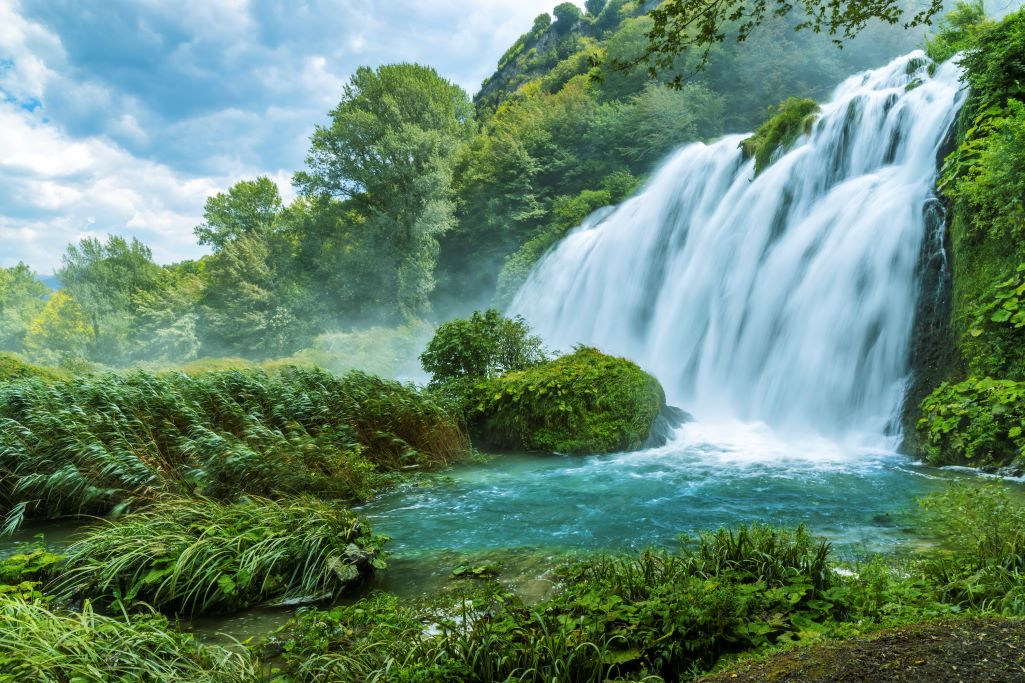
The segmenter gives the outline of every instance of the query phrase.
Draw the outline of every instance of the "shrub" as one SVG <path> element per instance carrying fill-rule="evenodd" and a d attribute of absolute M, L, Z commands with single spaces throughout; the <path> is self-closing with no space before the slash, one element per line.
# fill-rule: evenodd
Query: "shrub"
<path fill-rule="evenodd" d="M 261 371 L 227 371 L 192 377 L 176 373 L 157 375 L 140 372 L 91 376 L 65 382 L 18 381 L 0 385 L 0 502 L 8 508 L 11 527 L 26 513 L 41 515 L 103 513 L 168 494 L 187 496 L 196 493 L 229 500 L 245 493 L 267 496 L 304 492 L 361 500 L 369 496 L 382 473 L 441 467 L 468 454 L 469 444 L 460 424 L 440 404 L 406 386 L 357 372 L 339 378 L 318 370 L 290 368 L 273 376 Z"/>
<path fill-rule="evenodd" d="M 819 110 L 819 104 L 810 99 L 788 98 L 769 111 L 771 116 L 757 129 L 753 135 L 742 142 L 741 147 L 746 157 L 755 159 L 755 176 L 760 174 L 773 162 L 775 153 L 784 151 L 797 140 L 801 134 L 809 132 Z"/>
<path fill-rule="evenodd" d="M 921 406 L 923 416 L 918 424 L 918 431 L 926 458 L 933 465 L 968 465 L 990 469 L 1015 463 L 1025 465 L 1021 456 L 1025 451 L 1025 384 L 1008 380 L 980 379 L 972 378 L 955 385 L 944 383 L 925 399 Z"/>
<path fill-rule="evenodd" d="M 230 505 L 207 500 L 170 500 L 115 521 L 99 524 L 67 549 L 67 558 L 55 590 L 68 596 L 96 598 L 128 608 L 140 600 L 162 611 L 189 614 L 239 609 L 278 599 L 317 599 L 341 593 L 384 565 L 378 557 L 383 539 L 373 536 L 368 525 L 353 513 L 334 504 L 307 497 L 286 501 L 254 499 Z"/>
<path fill-rule="evenodd" d="M 453 380 L 491 378 L 505 372 L 526 369 L 546 360 L 541 338 L 530 334 L 530 328 L 522 317 L 506 318 L 494 308 L 483 312 L 474 312 L 470 318 L 453 320 L 440 325 L 420 357 L 424 370 L 432 375 L 432 385 L 437 386 Z"/>
<path fill-rule="evenodd" d="M 259 667 L 245 652 L 199 645 L 192 636 L 171 629 L 162 617 L 150 615 L 130 620 L 99 615 L 87 602 L 80 613 L 54 610 L 40 602 L 0 596 L 0 683 L 87 681 L 135 681 L 141 683 L 163 683 L 167 681 L 182 681 L 212 683 L 248 683 L 258 679 Z"/>
<path fill-rule="evenodd" d="M 997 485 L 971 486 L 973 485 L 953 485 L 947 492 L 930 496 L 923 500 L 924 507 L 933 515 L 933 523 L 945 539 L 946 553 L 927 562 L 925 568 L 927 576 L 936 585 L 941 601 L 965 608 L 995 611 L 1008 615 L 1025 616 L 1025 505 L 1011 500 L 1006 489 Z"/>
<path fill-rule="evenodd" d="M 658 381 L 628 360 L 605 355 L 593 348 L 581 347 L 571 354 L 526 370 L 510 372 L 497 378 L 477 382 L 469 392 L 466 405 L 467 420 L 472 434 L 486 444 L 497 448 L 570 453 L 603 453 L 635 449 L 643 444 L 665 403 L 665 395 Z"/>

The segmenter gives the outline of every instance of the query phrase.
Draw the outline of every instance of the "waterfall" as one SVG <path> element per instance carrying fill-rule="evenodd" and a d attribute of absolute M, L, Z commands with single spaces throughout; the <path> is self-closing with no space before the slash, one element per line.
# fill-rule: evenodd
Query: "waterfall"
<path fill-rule="evenodd" d="M 936 68 L 918 50 L 881 68 L 852 76 L 838 87 L 808 134 L 804 135 L 759 176 L 737 146 L 747 135 L 728 136 L 712 144 L 692 143 L 673 154 L 639 193 L 611 211 L 598 212 L 573 231 L 539 262 L 515 298 L 508 312 L 523 315 L 549 345 L 561 349 L 584 343 L 633 360 L 660 378 L 670 399 L 700 420 L 764 423 L 776 431 L 811 433 L 837 439 L 880 437 L 889 431 L 908 376 L 908 352 L 918 292 L 916 272 L 936 177 L 938 149 L 963 99 L 957 67 L 949 63 Z"/>

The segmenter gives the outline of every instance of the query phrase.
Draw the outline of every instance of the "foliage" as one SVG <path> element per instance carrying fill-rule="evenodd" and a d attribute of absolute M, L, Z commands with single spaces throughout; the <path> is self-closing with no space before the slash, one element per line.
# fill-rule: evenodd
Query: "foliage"
<path fill-rule="evenodd" d="M 796 6 L 785 0 L 665 0 L 650 12 L 653 24 L 645 57 L 652 75 L 672 67 L 681 56 L 692 50 L 698 53 L 697 69 L 704 68 L 710 60 L 713 47 L 725 42 L 728 36 L 743 44 L 773 16 L 779 17 L 788 15 Z M 855 37 L 874 19 L 893 25 L 901 23 L 906 30 L 927 23 L 944 8 L 941 0 L 931 0 L 926 7 L 909 10 L 898 0 L 807 0 L 799 6 L 804 15 L 794 29 L 827 34 L 838 44 Z M 675 84 L 683 83 L 681 74 L 674 79 Z"/>
<path fill-rule="evenodd" d="M 658 381 L 628 360 L 605 355 L 592 348 L 580 347 L 573 353 L 525 370 L 509 372 L 501 376 L 476 382 L 469 391 L 466 400 L 466 416 L 472 435 L 483 443 L 496 448 L 569 453 L 604 453 L 636 449 L 648 438 L 653 423 L 665 404 L 665 395 Z"/>
<path fill-rule="evenodd" d="M 470 448 L 460 424 L 440 405 L 409 387 L 357 372 L 338 378 L 320 370 L 285 368 L 273 376 L 261 371 L 224 371 L 193 377 L 178 373 L 155 375 L 142 372 L 88 376 L 60 383 L 21 379 L 0 386 L 0 500 L 14 527 L 24 514 L 53 515 L 109 512 L 168 494 L 185 496 L 197 493 L 228 500 L 244 494 L 269 495 L 303 492 L 360 500 L 371 494 L 383 474 L 414 469 L 434 469 L 465 456 Z"/>
<path fill-rule="evenodd" d="M 50 293 L 49 288 L 37 279 L 28 266 L 22 262 L 10 268 L 0 268 L 0 348 L 12 351 L 21 351 L 24 347 L 24 339 L 29 323 L 41 312 Z"/>
<path fill-rule="evenodd" d="M 267 177 L 260 177 L 252 181 L 240 181 L 225 193 L 219 193 L 207 199 L 204 210 L 205 222 L 194 229 L 199 244 L 210 245 L 217 251 L 224 248 L 228 243 L 248 234 L 268 233 L 282 208 L 281 198 L 276 184 Z"/>
<path fill-rule="evenodd" d="M 56 296 L 65 292 L 80 306 L 90 330 L 88 357 L 95 361 L 108 364 L 123 363 L 129 359 L 131 350 L 129 340 L 135 315 L 132 299 L 137 293 L 154 287 L 159 268 L 153 261 L 150 249 L 134 238 L 130 241 L 112 234 L 104 243 L 94 238 L 83 239 L 78 245 L 70 245 L 63 256 L 62 266 L 57 273 L 63 288 Z M 63 346 L 52 346 L 53 350 L 64 351 Z"/>
<path fill-rule="evenodd" d="M 230 505 L 202 499 L 169 499 L 146 510 L 95 526 L 66 550 L 66 558 L 55 591 L 71 597 L 90 597 L 128 609 L 140 601 L 162 611 L 191 615 L 229 611 L 281 599 L 320 599 L 326 596 L 337 596 L 385 565 L 378 557 L 383 539 L 372 535 L 366 522 L 340 506 L 308 497 L 279 501 L 251 498 Z"/>
<path fill-rule="evenodd" d="M 503 373 L 527 369 L 547 360 L 540 338 L 530 334 L 530 329 L 523 317 L 507 318 L 494 308 L 482 312 L 476 311 L 469 318 L 453 320 L 440 325 L 420 358 L 424 370 L 432 376 L 431 384 L 437 386 L 452 380 L 493 378 Z"/>
<path fill-rule="evenodd" d="M 742 142 L 741 146 L 746 157 L 755 159 L 755 175 L 762 173 L 772 162 L 777 154 L 784 152 L 793 144 L 802 133 L 808 133 L 819 111 L 819 105 L 815 101 L 807 99 L 788 98 L 775 107 L 770 109 L 771 116 L 755 131 L 753 135 Z"/>
<path fill-rule="evenodd" d="M 1016 269 L 1025 262 L 1023 198 L 1025 194 L 1025 68 L 1020 57 L 1025 49 L 1025 12 L 1017 11 L 997 23 L 980 20 L 972 26 L 973 8 L 962 5 L 955 15 L 962 29 L 957 47 L 966 49 L 961 61 L 971 92 L 958 117 L 957 147 L 945 161 L 940 189 L 952 201 L 949 225 L 953 290 L 952 327 L 964 367 L 950 367 L 945 374 L 950 381 L 986 376 L 1019 381 L 1025 380 L 1025 346 L 1018 308 L 1021 272 Z M 1007 462 L 1014 453 L 996 455 L 997 462 Z"/>
<path fill-rule="evenodd" d="M 24 343 L 26 351 L 32 358 L 52 363 L 57 363 L 84 357 L 89 347 L 95 341 L 95 330 L 89 324 L 79 303 L 67 292 L 61 290 L 52 295 L 37 317 L 29 324 Z"/>
<path fill-rule="evenodd" d="M 441 78 L 433 69 L 409 63 L 372 68 L 360 67 L 344 89 L 342 101 L 332 112 L 331 127 L 318 127 L 313 136 L 307 161 L 310 171 L 295 174 L 296 185 L 307 195 L 325 194 L 344 198 L 358 197 L 368 219 L 366 229 L 376 232 L 375 247 L 384 250 L 383 258 L 392 259 L 398 276 L 397 306 L 403 317 L 409 321 L 428 310 L 428 296 L 433 288 L 433 271 L 437 253 L 437 238 L 451 227 L 453 206 L 448 196 L 452 175 L 452 162 L 458 145 L 472 132 L 472 111 L 466 94 L 457 86 Z"/>
<path fill-rule="evenodd" d="M 930 59 L 938 63 L 946 62 L 957 54 L 975 46 L 981 33 L 991 27 L 994 23 L 986 15 L 983 0 L 959 0 L 955 7 L 939 20 L 937 33 L 927 41 L 926 52 Z"/>
<path fill-rule="evenodd" d="M 850 590 L 832 570 L 828 546 L 812 538 L 803 528 L 790 531 L 757 526 L 700 535 L 678 553 L 648 550 L 635 557 L 599 556 L 559 569 L 563 592 L 528 609 L 493 583 L 481 589 L 418 604 L 379 594 L 347 607 L 301 613 L 279 633 L 285 653 L 286 671 L 292 681 L 510 681 L 679 680 L 709 668 L 723 654 L 815 637 L 841 628 L 836 622 L 849 615 Z"/>
<path fill-rule="evenodd" d="M 952 385 L 944 383 L 924 400 L 921 407 L 923 416 L 918 425 L 918 430 L 924 452 L 930 463 L 938 465 L 970 465 L 989 469 L 1014 463 L 1020 466 L 1025 465 L 1025 383 L 987 378 L 971 378 L 963 382 Z"/>
<path fill-rule="evenodd" d="M 926 563 L 926 575 L 936 586 L 942 600 L 960 607 L 999 612 L 1006 615 L 1025 616 L 1025 504 L 1012 501 L 1005 489 L 996 485 L 977 485 L 962 484 L 953 486 L 947 492 L 927 497 L 922 504 L 933 515 L 933 523 L 942 530 L 946 540 L 946 553 Z"/>
<path fill-rule="evenodd" d="M 193 636 L 173 630 L 163 618 L 153 615 L 122 619 L 97 614 L 87 602 L 80 612 L 61 611 L 36 601 L 0 596 L 0 683 L 21 683 L 25 681 L 37 681 L 41 683 L 86 682 L 117 682 L 162 683 L 166 681 L 192 681 L 208 683 L 248 683 L 257 679 L 259 668 L 247 653 L 198 644 Z"/>

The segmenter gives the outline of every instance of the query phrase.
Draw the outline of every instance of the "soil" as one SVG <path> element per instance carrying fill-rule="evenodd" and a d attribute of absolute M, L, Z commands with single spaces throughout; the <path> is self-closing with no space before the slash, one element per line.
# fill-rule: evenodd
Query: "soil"
<path fill-rule="evenodd" d="M 799 648 L 740 664 L 725 672 L 699 679 L 700 683 L 809 683 L 813 682 L 888 683 L 1025 683 L 1025 621 L 995 618 L 928 622 L 882 631 L 866 636 L 833 643 Z"/>

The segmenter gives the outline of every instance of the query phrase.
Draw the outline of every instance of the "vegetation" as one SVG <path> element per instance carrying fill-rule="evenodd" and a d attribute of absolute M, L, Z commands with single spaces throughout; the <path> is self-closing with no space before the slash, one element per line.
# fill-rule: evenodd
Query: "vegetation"
<path fill-rule="evenodd" d="M 657 380 L 626 359 L 608 356 L 592 348 L 580 347 L 573 353 L 525 370 L 513 371 L 492 379 L 479 381 L 473 385 L 466 400 L 467 421 L 474 438 L 491 447 L 504 449 L 586 454 L 614 452 L 637 449 L 647 440 L 653 424 L 665 404 L 665 394 Z"/>
<path fill-rule="evenodd" d="M 154 374 L 139 372 L 88 376 L 68 381 L 18 380 L 0 385 L 0 497 L 11 529 L 26 514 L 49 516 L 117 511 L 168 494 L 183 496 L 198 494 L 228 501 L 246 494 L 269 496 L 300 492 L 365 500 L 386 473 L 442 467 L 467 455 L 470 446 L 461 427 L 445 408 L 410 387 L 357 372 L 339 378 L 315 369 L 285 368 L 273 375 L 258 370 L 216 372 L 193 377 L 178 373 Z"/>
<path fill-rule="evenodd" d="M 165 681 L 200 681 L 210 683 L 250 683 L 258 679 L 258 666 L 246 653 L 197 644 L 193 636 L 175 630 L 161 617 L 150 615 L 128 619 L 99 615 L 87 602 L 81 612 L 64 612 L 37 601 L 0 596 L 0 679 L 1 683 L 84 681 L 138 681 L 148 683 L 161 683 Z"/>
<path fill-rule="evenodd" d="M 506 318 L 493 308 L 483 312 L 475 312 L 467 319 L 456 319 L 440 325 L 420 357 L 423 367 L 432 377 L 432 385 L 437 386 L 455 380 L 469 380 L 490 379 L 507 372 L 522 370 L 535 366 L 546 360 L 541 338 L 529 333 L 529 328 L 522 317 Z"/>
<path fill-rule="evenodd" d="M 561 592 L 528 608 L 487 577 L 476 587 L 418 603 L 381 593 L 332 611 L 303 610 L 275 636 L 284 653 L 286 681 L 450 680 L 455 681 L 559 680 L 574 681 L 615 680 L 675 681 L 709 670 L 734 654 L 851 635 L 958 614 L 1025 614 L 1020 581 L 1024 506 L 1011 502 L 999 488 L 959 487 L 924 502 L 944 543 L 941 553 L 913 560 L 873 558 L 848 567 L 835 561 L 829 545 L 811 537 L 804 529 L 782 530 L 758 525 L 703 534 L 685 541 L 678 552 L 648 550 L 637 556 L 598 556 L 560 568 Z"/>
<path fill-rule="evenodd" d="M 918 427 L 924 451 L 929 462 L 936 465 L 967 465 L 990 470 L 1009 465 L 1025 466 L 1025 384 L 1009 380 L 982 379 L 970 379 L 955 385 L 944 384 L 927 397 L 921 406 L 923 415 Z"/>
<path fill-rule="evenodd" d="M 15 354 L 7 353 L 0 353 L 0 381 L 34 378 L 51 379 L 63 378 L 62 374 L 54 369 L 37 366 L 27 362 L 21 357 Z"/>
<path fill-rule="evenodd" d="M 996 23 L 986 18 L 978 3 L 961 3 L 945 22 L 928 49 L 939 58 L 954 50 L 965 51 L 961 61 L 971 91 L 958 119 L 957 146 L 944 165 L 941 190 L 950 203 L 949 224 L 953 296 L 950 326 L 959 358 L 941 373 L 946 381 L 922 402 L 918 431 L 930 461 L 939 464 L 969 464 L 991 468 L 1010 465 L 1021 468 L 1020 418 L 1025 412 L 1025 398 L 1017 384 L 1025 379 L 1025 327 L 1020 301 L 1025 293 L 1025 249 L 1021 229 L 1025 222 L 1021 199 L 1025 192 L 1025 72 L 1020 56 L 1025 48 L 1025 12 L 1019 11 Z"/>
<path fill-rule="evenodd" d="M 806 99 L 789 98 L 771 110 L 772 114 L 755 132 L 753 136 L 744 140 L 741 144 L 745 156 L 755 158 L 755 176 L 763 172 L 772 162 L 775 156 L 784 152 L 795 142 L 800 135 L 809 133 L 819 110 L 819 104 L 812 100 Z"/>
<path fill-rule="evenodd" d="M 168 499 L 144 511 L 98 525 L 68 548 L 56 591 L 70 597 L 90 597 L 126 610 L 141 602 L 160 610 L 184 615 L 230 611 L 281 599 L 317 600 L 339 595 L 385 565 L 378 557 L 383 539 L 372 535 L 366 522 L 344 508 L 308 496 L 284 501 L 250 498 L 239 503 L 225 504 L 203 499 Z"/>

